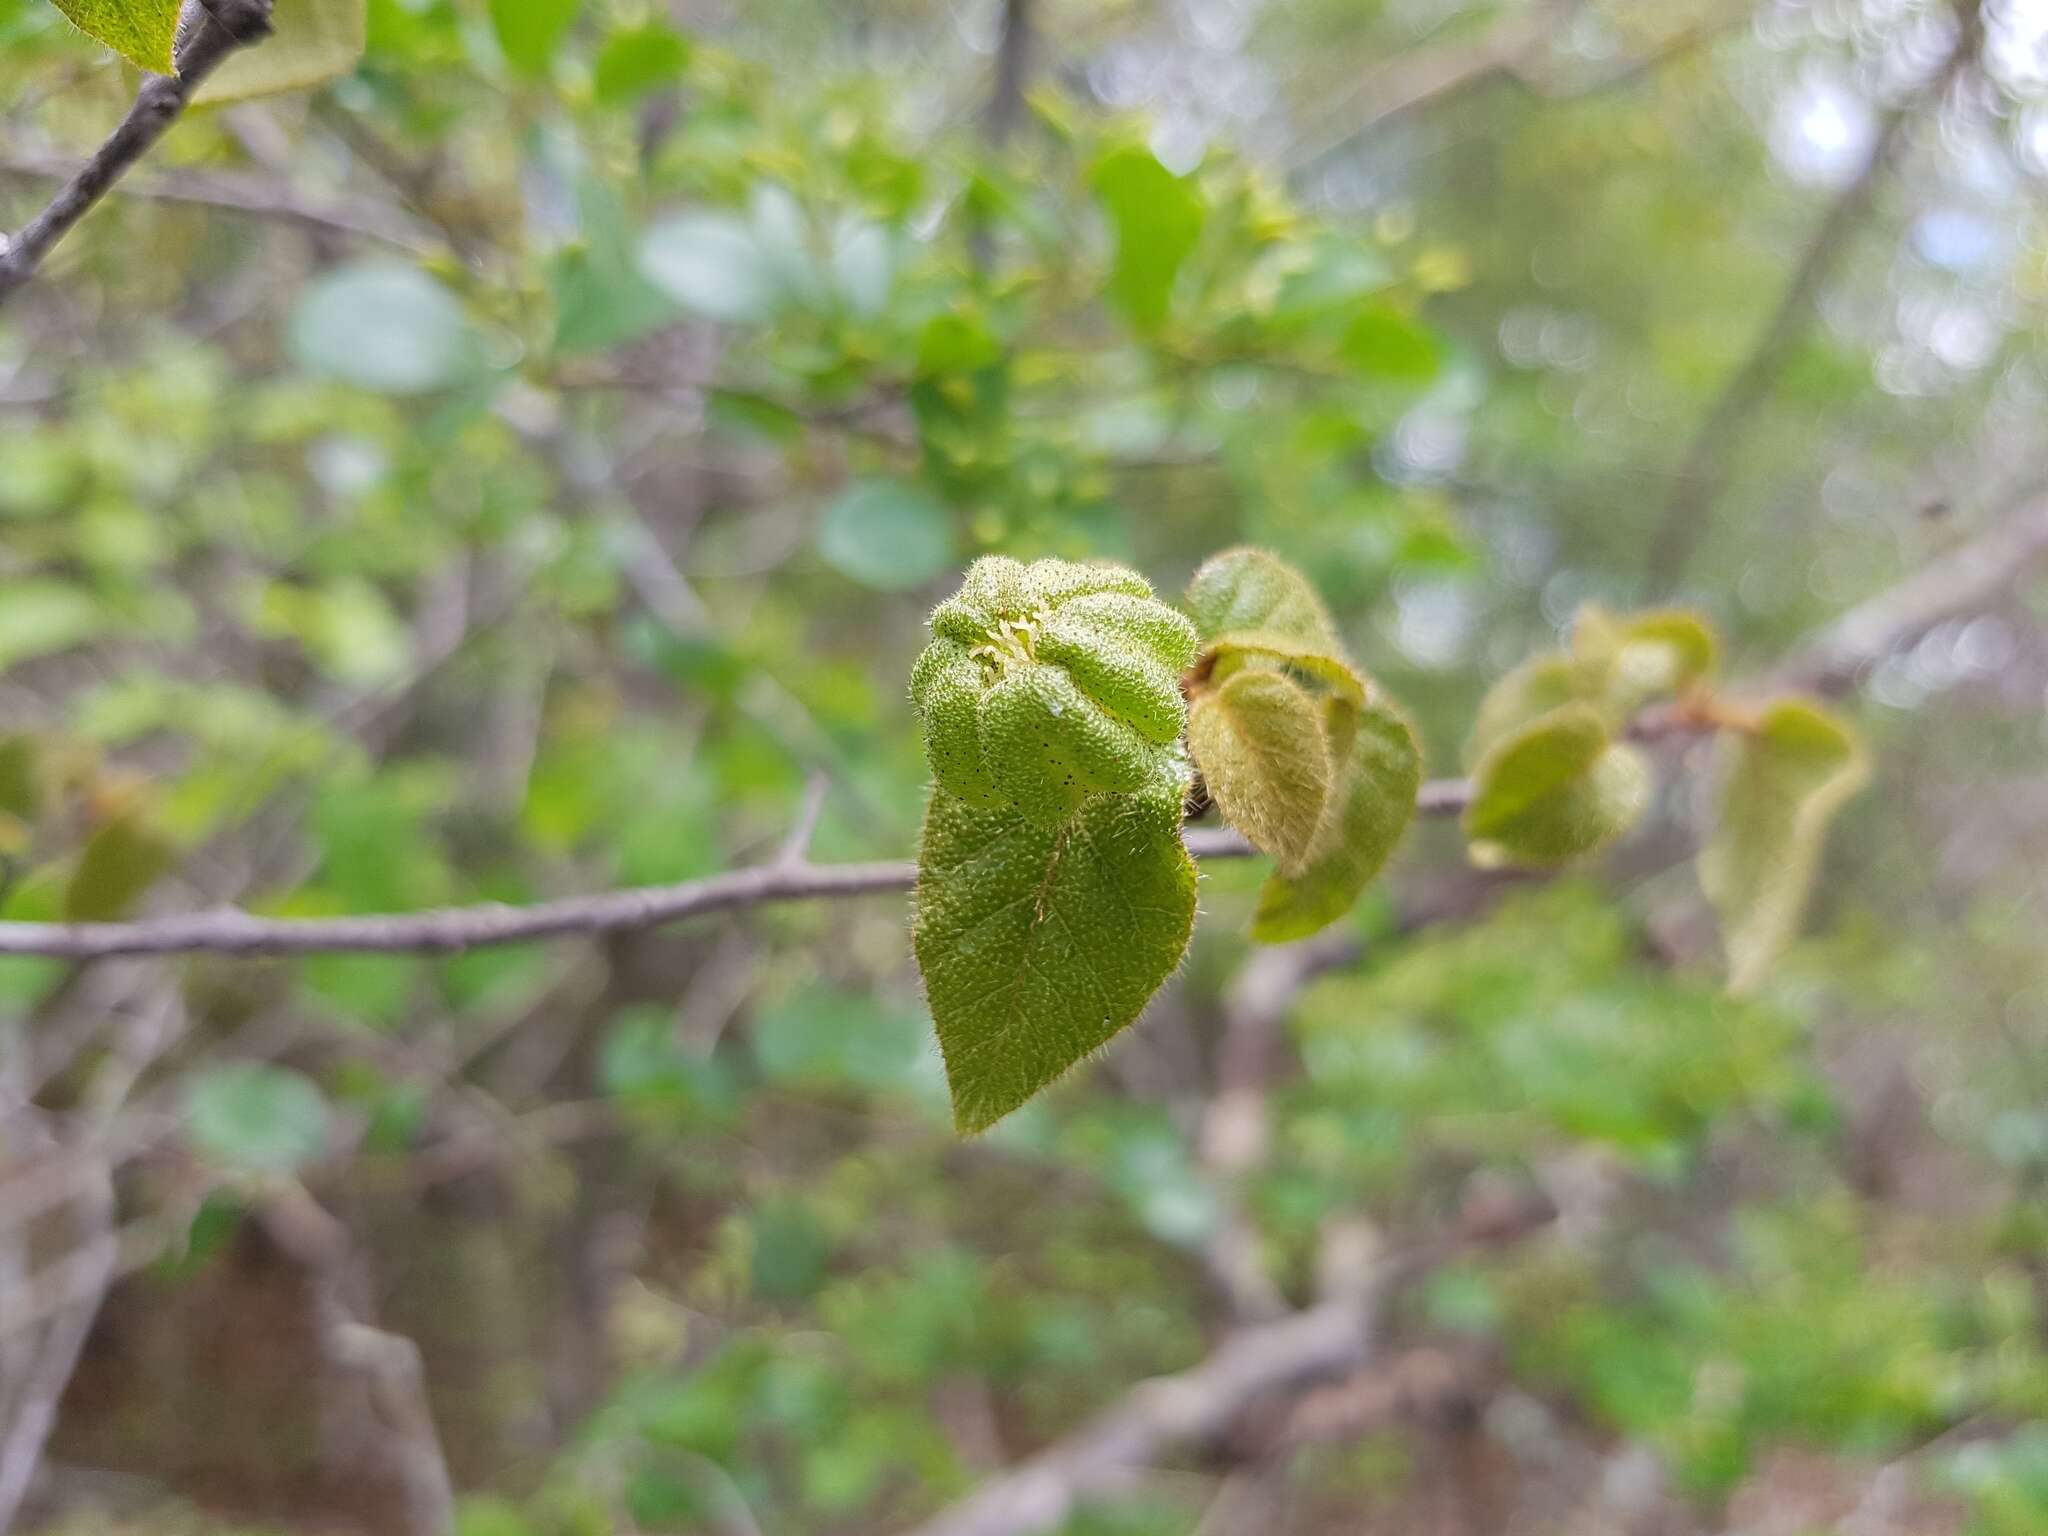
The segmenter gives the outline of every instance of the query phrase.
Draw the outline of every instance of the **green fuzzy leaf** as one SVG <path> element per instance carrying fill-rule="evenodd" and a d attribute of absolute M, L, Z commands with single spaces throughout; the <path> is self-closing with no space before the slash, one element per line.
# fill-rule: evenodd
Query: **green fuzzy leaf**
<path fill-rule="evenodd" d="M 1185 602 L 1203 639 L 1212 643 L 1235 632 L 1256 632 L 1303 646 L 1306 652 L 1335 656 L 1342 654 L 1335 630 L 1316 592 L 1303 575 L 1287 563 L 1262 550 L 1238 547 L 1207 560 L 1191 580 Z"/>
<path fill-rule="evenodd" d="M 1168 171 L 1145 147 L 1129 145 L 1111 150 L 1095 162 L 1089 182 L 1115 230 L 1116 250 L 1108 287 L 1109 300 L 1142 334 L 1159 330 L 1169 312 L 1173 282 L 1199 236 L 1204 220 L 1204 205 L 1193 183 Z"/>
<path fill-rule="evenodd" d="M 1263 886 L 1251 931 L 1260 942 L 1279 943 L 1311 936 L 1344 915 L 1382 869 L 1410 824 L 1424 768 L 1412 731 L 1398 710 L 1376 701 L 1357 711 L 1332 699 L 1325 704 L 1332 718 L 1342 717 L 1349 729 L 1331 731 L 1332 740 L 1348 733 L 1352 741 L 1327 801 L 1315 848 L 1305 868 L 1293 877 L 1277 872 Z"/>
<path fill-rule="evenodd" d="M 158 74 L 171 74 L 181 0 L 53 0 L 59 10 L 82 31 L 142 69 Z"/>
<path fill-rule="evenodd" d="M 1063 823 L 1090 792 L 1137 789 L 1170 765 L 1186 717 L 1179 677 L 1194 655 L 1197 639 L 1188 619 L 1153 598 L 1145 580 L 1124 568 L 1047 560 L 1026 565 L 1003 557 L 983 557 L 972 565 L 959 593 L 934 610 L 932 641 L 913 668 L 912 698 L 925 724 L 927 753 L 940 786 L 975 805 L 1007 804 L 1048 825 Z"/>
<path fill-rule="evenodd" d="M 200 104 L 221 103 L 310 88 L 352 73 L 366 46 L 367 0 L 276 0 L 272 18 L 273 34 L 257 46 L 237 51 L 203 81 L 195 99 Z"/>
<path fill-rule="evenodd" d="M 63 895 L 63 915 L 66 922 L 109 921 L 122 917 L 135 900 L 175 865 L 176 849 L 140 811 L 128 809 L 110 818 L 91 834 L 81 851 Z"/>
<path fill-rule="evenodd" d="M 1332 778 L 1330 749 L 1316 702 L 1302 688 L 1277 671 L 1240 671 L 1198 699 L 1189 711 L 1188 738 L 1196 763 L 1225 818 L 1259 848 L 1273 856 L 1283 873 L 1300 873 L 1315 844 Z"/>
<path fill-rule="evenodd" d="M 1750 990 L 1795 935 L 1815 877 L 1827 829 L 1834 814 L 1868 779 L 1864 748 L 1850 726 L 1831 713 L 1802 699 L 1782 699 L 1765 708 L 1753 732 L 1731 733 L 1723 740 L 1723 766 L 1717 823 L 1698 860 L 1701 884 L 1720 917 L 1733 991 Z"/>
<path fill-rule="evenodd" d="M 1647 760 L 1632 747 L 1613 741 L 1598 710 L 1578 702 L 1550 712 L 1491 748 L 1476 767 L 1474 796 L 1463 821 L 1473 861 L 1484 866 L 1558 864 L 1597 850 L 1633 826 L 1647 804 L 1652 781 Z"/>
<path fill-rule="evenodd" d="M 46 791 L 43 748 L 36 737 L 22 732 L 0 736 L 0 814 L 30 825 L 39 820 L 43 812 Z"/>
<path fill-rule="evenodd" d="M 1197 876 L 1180 837 L 1182 772 L 1161 773 L 1138 794 L 1091 796 L 1065 823 L 1043 826 L 1012 810 L 982 810 L 937 790 L 927 811 L 912 937 L 945 1062 L 958 1130 L 980 1132 L 1019 1106 L 1130 1024 L 1179 963 L 1192 930 Z"/>

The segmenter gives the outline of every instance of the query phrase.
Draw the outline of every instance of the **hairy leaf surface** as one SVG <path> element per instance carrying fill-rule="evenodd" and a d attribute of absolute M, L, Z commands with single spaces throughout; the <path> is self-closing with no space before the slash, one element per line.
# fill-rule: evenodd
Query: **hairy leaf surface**
<path fill-rule="evenodd" d="M 926 815 L 912 935 L 947 1072 L 958 1129 L 978 1133 L 1013 1110 L 1133 1021 L 1185 952 L 1194 917 L 1196 875 L 1179 833 L 1183 773 L 1161 773 L 1138 794 L 1091 796 L 1066 822 L 1048 827 L 1010 809 L 983 810 L 935 789 Z"/>
<path fill-rule="evenodd" d="M 1784 699 L 1767 706 L 1753 733 L 1730 733 L 1723 741 L 1723 767 L 1717 823 L 1698 860 L 1701 885 L 1720 916 L 1732 991 L 1751 989 L 1795 935 L 1814 880 L 1827 828 L 1834 814 L 1867 780 L 1863 747 L 1851 729 L 1832 713 L 1803 700 Z"/>
<path fill-rule="evenodd" d="M 1341 653 L 1335 630 L 1317 594 L 1302 574 L 1285 562 L 1262 550 L 1246 547 L 1225 551 L 1204 562 L 1190 582 L 1186 602 L 1205 641 L 1236 631 L 1262 631 L 1332 656 Z"/>
<path fill-rule="evenodd" d="M 1289 874 L 1299 873 L 1313 849 L 1332 781 L 1331 753 L 1315 699 L 1280 671 L 1240 671 L 1197 699 L 1189 711 L 1188 742 L 1210 792 L 1226 819 Z"/>
<path fill-rule="evenodd" d="M 159 74 L 171 74 L 181 0 L 53 0 L 59 10 L 82 31 L 144 70 Z"/>
<path fill-rule="evenodd" d="M 1377 700 L 1358 711 L 1332 699 L 1325 707 L 1348 728 L 1329 732 L 1334 743 L 1349 736 L 1309 862 L 1297 875 L 1275 872 L 1262 888 L 1251 931 L 1254 938 L 1275 944 L 1309 936 L 1346 914 L 1384 866 L 1411 822 L 1424 766 L 1411 729 L 1398 712 Z"/>

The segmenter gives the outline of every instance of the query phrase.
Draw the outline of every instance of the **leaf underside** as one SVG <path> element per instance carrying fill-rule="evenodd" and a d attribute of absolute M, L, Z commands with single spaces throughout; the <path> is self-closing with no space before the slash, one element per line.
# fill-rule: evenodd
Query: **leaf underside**
<path fill-rule="evenodd" d="M 944 1059 L 958 1130 L 978 1133 L 1018 1107 L 1132 1022 L 1184 955 L 1194 918 L 1196 873 L 1179 835 L 1183 774 L 1163 773 L 1138 793 L 1090 795 L 1065 823 L 1044 826 L 1011 809 L 978 809 L 937 788 L 927 809 L 912 938 Z"/>
<path fill-rule="evenodd" d="M 1189 714 L 1188 741 L 1207 786 L 1227 820 L 1290 874 L 1301 871 L 1314 847 L 1332 777 L 1331 756 L 1315 699 L 1280 671 L 1239 671 L 1195 702 Z"/>
<path fill-rule="evenodd" d="M 1732 991 L 1750 991 L 1795 935 L 1814 880 L 1828 824 L 1838 809 L 1863 785 L 1868 773 L 1861 745 L 1849 728 L 1828 712 L 1799 700 L 1781 700 L 1765 709 L 1754 732 L 1730 736 L 1724 741 L 1720 800 L 1715 829 L 1698 857 L 1701 885 L 1720 916 Z"/>
<path fill-rule="evenodd" d="M 1276 871 L 1262 887 L 1251 931 L 1257 941 L 1277 943 L 1311 936 L 1347 913 L 1384 866 L 1411 822 L 1424 768 L 1412 731 L 1399 713 L 1377 701 L 1354 713 L 1355 735 L 1326 802 L 1315 848 L 1305 868 L 1293 877 Z M 1331 703 L 1333 715 L 1343 710 L 1341 703 Z"/>
<path fill-rule="evenodd" d="M 276 0 L 272 15 L 272 34 L 256 45 L 238 50 L 202 83 L 194 99 L 199 104 L 215 104 L 307 89 L 353 72 L 366 46 L 367 0 Z"/>

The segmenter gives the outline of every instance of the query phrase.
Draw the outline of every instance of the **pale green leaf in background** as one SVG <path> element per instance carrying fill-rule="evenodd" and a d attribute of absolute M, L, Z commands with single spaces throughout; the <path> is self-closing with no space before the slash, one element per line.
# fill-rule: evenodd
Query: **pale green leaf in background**
<path fill-rule="evenodd" d="M 1463 764 L 1469 773 L 1492 747 L 1552 711 L 1583 698 L 1579 671 L 1571 659 L 1557 653 L 1542 653 L 1525 660 L 1498 679 L 1481 699 L 1463 751 Z"/>
<path fill-rule="evenodd" d="M 724 212 L 692 212 L 671 217 L 649 229 L 640 244 L 639 268 L 653 284 L 685 307 L 709 318 L 730 323 L 751 323 L 768 317 L 779 304 L 782 294 L 775 275 L 765 262 L 753 227 L 743 218 Z"/>
<path fill-rule="evenodd" d="M 1465 814 L 1464 827 L 1474 862 L 1484 866 L 1557 864 L 1593 852 L 1631 828 L 1647 806 L 1651 787 L 1650 764 L 1636 748 L 1613 740 L 1597 710 L 1577 702 L 1557 709 L 1496 744 L 1476 766 L 1474 796 Z"/>
<path fill-rule="evenodd" d="M 425 272 L 395 261 L 371 260 L 335 269 L 302 294 L 290 320 L 289 345 L 294 359 L 302 368 L 375 393 L 410 396 L 450 385 L 469 373 L 478 363 L 478 341 L 454 295 Z"/>
<path fill-rule="evenodd" d="M 548 73 L 558 48 L 580 10 L 580 0 L 489 0 L 489 14 L 498 45 L 513 68 L 526 76 L 540 77 Z"/>
<path fill-rule="evenodd" d="M 1330 749 L 1315 699 L 1280 671 L 1239 671 L 1194 701 L 1188 715 L 1188 743 L 1207 786 L 1226 819 L 1289 874 L 1300 873 L 1315 843 L 1332 779 Z"/>
<path fill-rule="evenodd" d="M 157 74 L 171 74 L 181 0 L 52 0 L 59 10 L 78 28 L 139 67 Z"/>
<path fill-rule="evenodd" d="M 1828 825 L 1836 812 L 1867 780 L 1863 745 L 1847 724 L 1820 706 L 1798 699 L 1782 699 L 1767 706 L 1751 731 L 1731 731 L 1724 736 L 1721 788 L 1715 826 L 1698 859 L 1701 884 L 1720 917 L 1732 991 L 1751 990 L 1796 932 L 1815 878 Z"/>
<path fill-rule="evenodd" d="M 1164 773 L 1140 793 L 1091 795 L 1065 824 L 1041 825 L 1012 810 L 979 810 L 939 790 L 932 795 L 923 836 L 913 938 L 946 1068 L 957 1126 L 964 1134 L 985 1130 L 1127 1027 L 1182 959 L 1194 921 L 1196 873 L 1180 837 L 1182 777 Z"/>
<path fill-rule="evenodd" d="M 196 1148 L 217 1162 L 257 1173 L 287 1174 L 318 1158 L 328 1141 L 329 1109 L 318 1087 L 300 1072 L 259 1063 L 235 1063 L 206 1069 L 192 1079 L 185 1090 L 184 1117 L 187 1133 Z"/>
<path fill-rule="evenodd" d="M 865 586 L 894 592 L 929 583 L 953 564 L 954 536 L 951 515 L 931 494 L 912 482 L 887 477 L 853 481 L 827 508 L 816 539 L 822 557 L 837 570 Z"/>
<path fill-rule="evenodd" d="M 1190 180 L 1173 174 L 1142 146 L 1128 145 L 1109 151 L 1095 162 L 1089 181 L 1115 232 L 1115 255 L 1108 286 L 1108 298 L 1138 332 L 1158 331 L 1169 312 L 1174 282 L 1200 234 L 1206 214 L 1199 192 Z"/>
<path fill-rule="evenodd" d="M 224 102 L 310 88 L 351 73 L 365 49 L 367 0 L 275 0 L 272 34 L 258 45 L 238 50 L 202 82 L 194 100 L 202 104 Z"/>
<path fill-rule="evenodd" d="M 86 590 L 53 579 L 9 580 L 0 608 L 0 673 L 25 660 L 71 648 L 95 637 L 107 622 L 100 603 Z"/>
<path fill-rule="evenodd" d="M 141 810 L 129 807 L 99 825 L 87 839 L 72 870 L 63 894 L 63 915 L 68 922 L 110 921 L 123 917 L 142 894 L 175 865 L 175 847 Z"/>
<path fill-rule="evenodd" d="M 1350 750 L 1340 766 L 1309 863 L 1293 877 L 1276 871 L 1262 887 L 1251 930 L 1253 938 L 1273 944 L 1308 937 L 1344 915 L 1383 868 L 1411 823 L 1424 766 L 1412 730 L 1398 711 L 1376 699 L 1358 711 L 1333 698 L 1325 703 L 1332 716 L 1347 716 L 1352 727 Z"/>
<path fill-rule="evenodd" d="M 653 91 L 675 84 L 690 61 L 691 47 L 689 39 L 662 20 L 652 20 L 613 29 L 600 49 L 593 67 L 593 87 L 598 99 L 608 105 L 625 105 Z"/>

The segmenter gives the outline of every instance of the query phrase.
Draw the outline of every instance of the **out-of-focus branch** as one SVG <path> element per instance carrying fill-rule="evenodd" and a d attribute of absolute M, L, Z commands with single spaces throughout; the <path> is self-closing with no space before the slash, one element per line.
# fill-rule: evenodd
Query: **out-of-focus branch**
<path fill-rule="evenodd" d="M 287 1186 L 268 1198 L 258 1212 L 267 1233 L 307 1273 L 315 1341 L 331 1380 L 323 1398 L 323 1423 L 332 1470 L 356 1477 L 367 1472 L 392 1485 L 400 1514 L 397 1536 L 444 1536 L 454 1528 L 454 1494 L 446 1461 L 427 1399 L 419 1351 L 410 1339 L 374 1326 L 362 1318 L 364 1279 L 346 1227 L 297 1186 Z"/>
<path fill-rule="evenodd" d="M 912 1536 L 1031 1536 L 1057 1528 L 1081 1501 L 1122 1488 L 1153 1462 L 1183 1445 L 1219 1438 L 1251 1407 L 1274 1394 L 1288 1394 L 1348 1373 L 1369 1359 L 1375 1344 L 1377 1314 L 1387 1291 L 1473 1248 L 1517 1241 L 1544 1227 L 1552 1217 L 1547 1201 L 1531 1196 L 1507 1210 L 1490 1201 L 1463 1216 L 1455 1232 L 1376 1265 L 1361 1294 L 1337 1297 L 1282 1319 L 1240 1329 L 1226 1337 L 1209 1357 L 1188 1371 L 1142 1383 L 1078 1430 L 987 1483 L 968 1498 L 917 1529 Z"/>
<path fill-rule="evenodd" d="M 1652 540 L 1645 572 L 1645 595 L 1652 598 L 1668 591 L 1679 581 L 1718 498 L 1730 480 L 1739 442 L 1754 413 L 1767 402 L 1807 328 L 1819 298 L 1842 264 L 1884 178 L 1899 155 L 1914 123 L 1938 107 L 1956 76 L 1975 58 L 1981 33 L 1974 2 L 1959 5 L 1957 42 L 1923 87 L 1883 114 L 1864 163 L 1835 197 L 1750 350 L 1711 404 L 1676 471 L 1675 487 Z"/>
<path fill-rule="evenodd" d="M 271 0 L 201 0 L 196 21 L 179 41 L 175 75 L 146 77 L 128 113 L 109 137 L 20 232 L 0 247 L 0 304 L 34 275 L 51 248 L 139 161 L 186 109 L 194 89 L 221 63 L 239 49 L 260 42 L 270 31 Z"/>
<path fill-rule="evenodd" d="M 398 209 L 368 200 L 332 200 L 309 197 L 271 179 L 226 173 L 180 170 L 127 179 L 118 186 L 119 195 L 154 201 L 202 206 L 313 229 L 375 240 L 416 255 L 430 255 L 443 248 L 436 235 Z M 75 158 L 45 152 L 19 151 L 0 155 L 0 175 L 67 182 L 84 168 Z"/>
<path fill-rule="evenodd" d="M 1539 97 L 1552 100 L 1572 99 L 1630 83 L 1690 54 L 1750 15 L 1748 5 L 1735 7 L 1718 16 L 1686 26 L 1640 52 L 1589 74 L 1558 78 L 1536 66 L 1542 51 L 1557 35 L 1572 3 L 1536 4 L 1505 18 L 1474 39 L 1413 49 L 1384 62 L 1321 114 L 1322 123 L 1308 127 L 1286 159 L 1291 173 L 1323 161 L 1382 126 L 1472 86 L 1497 78 L 1511 79 Z"/>
<path fill-rule="evenodd" d="M 1852 686 L 1863 669 L 1905 647 L 1946 619 L 1981 608 L 2048 559 L 2048 495 L 2038 495 L 1984 533 L 1953 548 L 1908 577 L 1853 608 L 1822 630 L 1773 675 L 1783 685 L 1839 694 Z"/>
<path fill-rule="evenodd" d="M 1001 34 L 995 60 L 995 80 L 983 126 L 990 143 L 999 148 L 1005 144 L 1021 116 L 1033 42 L 1033 0 L 1005 0 Z"/>

